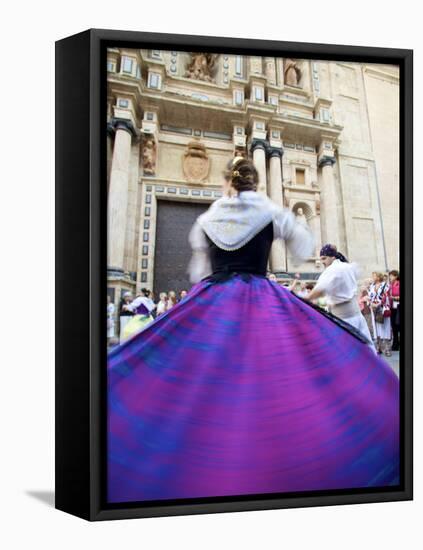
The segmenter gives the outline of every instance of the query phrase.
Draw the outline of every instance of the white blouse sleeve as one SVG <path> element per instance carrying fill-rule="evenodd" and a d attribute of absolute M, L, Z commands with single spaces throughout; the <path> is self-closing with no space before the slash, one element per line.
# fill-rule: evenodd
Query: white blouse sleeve
<path fill-rule="evenodd" d="M 206 238 L 206 236 L 203 230 L 197 221 L 196 221 L 192 227 L 189 236 L 189 240 L 192 250 L 192 255 L 187 270 L 189 277 L 191 283 L 197 283 L 203 278 L 211 274 L 212 272 L 209 250 L 209 244 Z"/>
<path fill-rule="evenodd" d="M 148 298 L 140 296 L 131 302 L 131 304 L 127 305 L 127 309 L 130 311 L 135 312 L 138 307 L 142 304 L 147 308 L 150 313 L 156 306 L 152 300 Z"/>
<path fill-rule="evenodd" d="M 359 268 L 357 264 L 353 263 L 343 263 L 338 260 L 334 262 L 322 272 L 314 288 L 327 294 L 333 303 L 338 303 L 342 301 L 346 301 L 352 299 L 357 292 L 357 275 L 359 272 Z"/>
<path fill-rule="evenodd" d="M 278 208 L 275 212 L 273 219 L 274 239 L 284 239 L 290 253 L 293 257 L 295 263 L 298 265 L 313 256 L 316 244 L 314 236 L 310 228 L 298 222 L 293 212 L 285 208 Z"/>
<path fill-rule="evenodd" d="M 314 289 L 326 293 L 336 294 L 337 292 L 340 280 L 340 274 L 335 265 L 331 265 L 322 272 L 319 277 Z"/>
<path fill-rule="evenodd" d="M 140 305 L 141 301 L 140 297 L 136 298 L 129 304 L 126 304 L 126 309 L 129 311 L 134 312 L 137 308 Z"/>

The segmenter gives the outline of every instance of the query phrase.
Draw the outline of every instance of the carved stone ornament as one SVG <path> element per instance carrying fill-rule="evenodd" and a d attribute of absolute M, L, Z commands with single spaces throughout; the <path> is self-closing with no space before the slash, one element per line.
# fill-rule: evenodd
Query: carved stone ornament
<path fill-rule="evenodd" d="M 185 77 L 208 82 L 214 82 L 214 79 L 212 75 L 212 71 L 214 67 L 217 56 L 217 54 L 214 54 L 202 52 L 191 52 L 191 60 L 187 67 Z"/>
<path fill-rule="evenodd" d="M 298 87 L 301 76 L 301 71 L 298 65 L 296 60 L 288 58 L 284 60 L 284 81 L 286 85 Z"/>
<path fill-rule="evenodd" d="M 235 149 L 233 154 L 234 158 L 240 156 L 244 158 L 248 158 L 247 152 L 245 147 L 243 147 L 237 146 Z"/>
<path fill-rule="evenodd" d="M 319 215 L 320 215 L 320 196 L 317 192 L 315 195 L 315 204 L 316 214 Z"/>
<path fill-rule="evenodd" d="M 188 143 L 186 152 L 184 153 L 183 164 L 183 171 L 185 176 L 188 181 L 203 181 L 208 177 L 210 166 L 210 160 L 207 153 L 206 148 L 200 141 L 192 141 Z"/>
<path fill-rule="evenodd" d="M 155 175 L 156 169 L 156 144 L 154 138 L 151 136 L 146 136 L 143 143 L 142 154 L 143 167 L 143 171 L 144 175 Z"/>

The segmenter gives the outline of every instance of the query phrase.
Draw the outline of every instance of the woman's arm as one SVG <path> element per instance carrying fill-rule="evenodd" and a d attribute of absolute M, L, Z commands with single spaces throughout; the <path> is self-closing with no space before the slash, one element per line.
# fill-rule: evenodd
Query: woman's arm
<path fill-rule="evenodd" d="M 314 235 L 309 227 L 297 222 L 294 214 L 288 208 L 282 208 L 275 206 L 274 211 L 273 220 L 274 238 L 277 239 L 279 238 L 285 240 L 288 249 L 294 260 L 297 266 L 314 255 L 316 245 Z"/>
<path fill-rule="evenodd" d="M 324 295 L 324 291 L 321 289 L 315 287 L 313 290 L 311 290 L 309 294 L 304 297 L 307 300 L 312 301 L 321 297 Z"/>
<path fill-rule="evenodd" d="M 197 221 L 196 221 L 192 227 L 188 237 L 192 250 L 192 254 L 187 270 L 189 277 L 191 283 L 196 283 L 208 275 L 212 273 L 209 251 L 209 244 L 203 230 Z"/>

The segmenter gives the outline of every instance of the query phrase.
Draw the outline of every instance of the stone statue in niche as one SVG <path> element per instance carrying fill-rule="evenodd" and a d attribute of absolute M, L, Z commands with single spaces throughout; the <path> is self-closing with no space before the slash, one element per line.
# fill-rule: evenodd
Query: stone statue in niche
<path fill-rule="evenodd" d="M 299 84 L 301 76 L 301 71 L 296 60 L 288 58 L 284 60 L 284 81 L 286 85 L 292 86 L 299 87 Z"/>
<path fill-rule="evenodd" d="M 235 148 L 233 156 L 235 157 L 239 157 L 240 156 L 244 158 L 248 158 L 247 152 L 245 147 L 239 147 L 239 146 Z"/>
<path fill-rule="evenodd" d="M 191 56 L 191 60 L 186 70 L 185 77 L 208 82 L 214 82 L 212 72 L 217 58 L 217 54 L 214 54 L 202 52 L 197 53 L 192 51 Z"/>
<path fill-rule="evenodd" d="M 143 145 L 142 155 L 143 167 L 143 171 L 144 175 L 155 175 L 156 167 L 156 144 L 153 136 L 146 136 Z"/>
<path fill-rule="evenodd" d="M 296 221 L 301 224 L 305 226 L 308 226 L 308 224 L 306 216 L 305 216 L 302 208 L 300 207 L 298 207 L 295 213 L 296 217 Z"/>

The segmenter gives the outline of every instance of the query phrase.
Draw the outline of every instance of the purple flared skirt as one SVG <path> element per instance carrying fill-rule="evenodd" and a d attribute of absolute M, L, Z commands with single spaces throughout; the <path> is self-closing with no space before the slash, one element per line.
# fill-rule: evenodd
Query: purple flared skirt
<path fill-rule="evenodd" d="M 365 344 L 278 284 L 256 275 L 245 280 L 238 274 L 223 282 L 203 281 L 194 286 L 186 298 L 131 339 L 110 352 L 108 359 L 107 498 L 109 503 L 356 488 L 380 487 L 399 484 L 399 381 L 392 369 Z"/>

